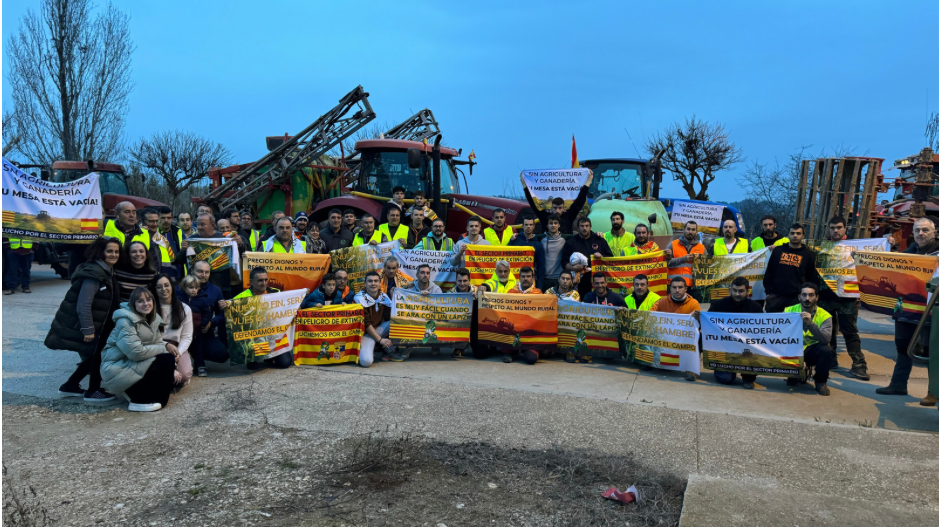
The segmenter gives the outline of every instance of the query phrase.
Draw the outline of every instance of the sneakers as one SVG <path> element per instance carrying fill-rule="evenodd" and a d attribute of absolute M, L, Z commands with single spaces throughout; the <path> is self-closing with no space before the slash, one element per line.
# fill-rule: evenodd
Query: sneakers
<path fill-rule="evenodd" d="M 208 375 L 205 367 L 198 367 L 197 369 L 197 373 L 196 373 L 198 377 L 207 377 Z"/>
<path fill-rule="evenodd" d="M 822 396 L 828 396 L 830 395 L 830 391 L 826 383 L 816 383 L 815 388 L 817 393 Z"/>
<path fill-rule="evenodd" d="M 458 349 L 455 349 L 452 354 L 451 357 L 454 358 L 462 358 L 462 351 Z"/>
<path fill-rule="evenodd" d="M 128 406 L 128 411 L 137 412 L 152 412 L 159 411 L 163 406 L 159 403 L 135 403 L 131 402 Z"/>
<path fill-rule="evenodd" d="M 863 364 L 853 364 L 849 372 L 853 376 L 863 381 L 869 381 L 870 377 L 867 371 L 867 365 Z"/>
<path fill-rule="evenodd" d="M 789 377 L 787 378 L 786 379 L 786 385 L 789 386 L 798 386 L 800 381 L 799 382 L 799 378 L 793 377 Z"/>
<path fill-rule="evenodd" d="M 743 388 L 752 390 L 753 388 L 754 390 L 754 383 L 752 382 L 743 382 L 742 385 Z"/>
<path fill-rule="evenodd" d="M 31 289 L 28 287 L 23 287 L 22 289 L 22 293 L 26 293 L 27 294 L 31 293 Z"/>
<path fill-rule="evenodd" d="M 685 380 L 690 382 L 694 382 L 696 380 L 697 376 L 692 372 L 686 372 L 685 375 Z"/>
<path fill-rule="evenodd" d="M 10 289 L 4 289 L 3 291 L 3 295 L 10 295 L 14 294 L 14 291 Z"/>
<path fill-rule="evenodd" d="M 509 354 L 504 354 L 503 358 L 503 362 L 506 363 L 511 363 L 512 361 L 512 356 Z"/>
<path fill-rule="evenodd" d="M 58 394 L 62 397 L 84 397 L 85 391 L 79 384 L 71 385 L 67 383 L 60 386 L 58 390 Z"/>
<path fill-rule="evenodd" d="M 578 360 L 579 363 L 592 363 L 592 357 L 590 356 L 581 356 Z"/>
<path fill-rule="evenodd" d="M 569 363 L 575 363 L 577 360 L 574 354 L 574 353 L 569 351 L 566 355 L 565 357 L 565 361 Z"/>
<path fill-rule="evenodd" d="M 87 391 L 84 394 L 84 402 L 92 404 L 97 404 L 110 402 L 116 399 L 116 396 L 110 393 L 103 389 L 99 389 L 93 392 Z"/>
<path fill-rule="evenodd" d="M 397 353 L 388 353 L 382 356 L 382 360 L 389 362 L 403 362 L 405 358 L 403 354 Z"/>
<path fill-rule="evenodd" d="M 885 395 L 908 395 L 908 391 L 905 389 L 896 388 L 889 385 L 889 386 L 881 388 L 875 390 L 876 394 Z"/>

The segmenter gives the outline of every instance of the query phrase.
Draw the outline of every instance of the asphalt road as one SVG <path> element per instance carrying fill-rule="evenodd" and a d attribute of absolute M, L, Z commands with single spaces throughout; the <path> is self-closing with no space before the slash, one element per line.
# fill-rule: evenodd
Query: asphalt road
<path fill-rule="evenodd" d="M 446 440 L 482 440 L 529 448 L 553 446 L 629 452 L 689 480 L 681 525 L 805 525 L 936 524 L 938 507 L 937 409 L 920 407 L 916 402 L 926 393 L 926 370 L 916 366 L 907 398 L 876 396 L 874 389 L 887 383 L 893 363 L 894 350 L 891 321 L 865 313 L 859 323 L 873 381 L 863 383 L 846 374 L 850 361 L 843 350 L 838 354 L 842 368 L 832 375 L 830 397 L 816 396 L 811 384 L 789 389 L 780 378 L 760 378 L 754 391 L 717 384 L 709 371 L 692 384 L 678 374 L 640 369 L 621 362 L 575 365 L 550 360 L 531 365 L 416 355 L 404 363 L 379 363 L 366 370 L 352 365 L 248 373 L 241 367 L 211 365 L 209 379 L 198 379 L 174 397 L 169 407 L 153 416 L 128 414 L 118 405 L 98 426 L 140 429 L 190 418 L 196 409 L 211 415 L 213 408 L 200 406 L 222 387 L 256 386 L 266 424 L 343 437 L 381 426 L 418 430 L 426 436 Z M 45 349 L 42 343 L 54 313 L 68 285 L 42 267 L 34 266 L 34 293 L 2 297 L 3 340 L 2 359 L 4 405 L 20 407 L 56 397 L 56 387 L 72 372 L 76 355 Z M 253 417 L 229 416 L 232 426 L 254 426 Z M 18 433 L 4 418 L 4 433 Z"/>

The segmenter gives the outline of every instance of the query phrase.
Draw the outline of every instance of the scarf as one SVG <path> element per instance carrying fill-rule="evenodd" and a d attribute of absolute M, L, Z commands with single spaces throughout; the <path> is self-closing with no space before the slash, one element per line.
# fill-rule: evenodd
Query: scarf
<path fill-rule="evenodd" d="M 391 300 L 385 293 L 380 291 L 378 298 L 374 298 L 363 289 L 355 295 L 354 300 L 365 308 L 368 309 L 374 307 L 375 305 L 377 310 L 378 308 L 375 304 L 379 304 L 391 307 Z"/>

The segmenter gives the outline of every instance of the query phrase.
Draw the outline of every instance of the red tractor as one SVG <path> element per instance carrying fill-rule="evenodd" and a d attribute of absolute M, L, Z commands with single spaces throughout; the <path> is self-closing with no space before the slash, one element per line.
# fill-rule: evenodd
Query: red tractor
<path fill-rule="evenodd" d="M 290 215 L 302 210 L 310 212 L 313 221 L 324 221 L 330 209 L 354 209 L 360 217 L 364 212 L 378 217 L 393 188 L 400 185 L 406 189 L 406 204 L 419 189 L 425 192 L 433 209 L 446 221 L 448 236 L 456 239 L 464 232 L 467 218 L 479 214 L 488 224 L 495 208 L 505 209 L 508 223 L 516 223 L 520 214 L 530 209 L 527 203 L 509 199 L 468 194 L 466 178 L 459 166 L 467 165 L 472 176 L 473 160 L 459 160 L 462 151 L 440 145 L 441 134 L 432 113 L 426 108 L 385 133 L 381 138 L 361 140 L 355 144 L 355 151 L 346 156 L 332 157 L 327 154 L 375 117 L 368 100 L 368 94 L 359 86 L 340 100 L 338 105 L 296 135 L 269 137 L 267 141 L 270 153 L 254 163 L 210 170 L 211 190 L 205 197 L 197 199 L 223 210 L 229 208 L 250 208 L 260 223 L 267 223 L 273 211 L 280 210 Z"/>

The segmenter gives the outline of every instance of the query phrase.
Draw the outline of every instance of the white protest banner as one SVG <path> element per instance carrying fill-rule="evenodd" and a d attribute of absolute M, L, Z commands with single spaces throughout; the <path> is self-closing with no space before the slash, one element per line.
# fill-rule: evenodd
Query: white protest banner
<path fill-rule="evenodd" d="M 693 221 L 697 223 L 699 232 L 710 234 L 716 234 L 720 232 L 721 220 L 724 206 L 700 203 L 692 201 L 680 200 L 674 200 L 670 220 L 674 230 L 682 230 L 688 221 Z"/>
<path fill-rule="evenodd" d="M 576 199 L 581 189 L 587 182 L 589 175 L 589 169 L 583 168 L 573 169 L 531 169 L 522 171 L 522 177 L 537 207 L 541 210 L 550 210 L 552 199 L 560 197 L 565 200 L 566 207 L 570 207 L 571 203 Z"/>
<path fill-rule="evenodd" d="M 840 297 L 847 298 L 859 298 L 858 280 L 856 276 L 854 259 L 852 253 L 858 251 L 877 251 L 886 252 L 890 251 L 890 244 L 886 238 L 874 238 L 870 239 L 846 240 L 837 242 L 829 241 L 811 242 L 806 245 L 816 253 L 816 269 L 828 288 Z"/>
<path fill-rule="evenodd" d="M 700 373 L 700 362 L 698 342 L 699 330 L 693 315 L 687 315 L 625 309 L 616 311 L 621 332 L 621 339 L 625 344 L 624 357 L 628 360 L 662 369 Z"/>
<path fill-rule="evenodd" d="M 704 364 L 708 369 L 763 375 L 798 376 L 803 366 L 803 327 L 800 313 L 727 313 L 701 312 L 700 318 Z"/>
<path fill-rule="evenodd" d="M 456 272 L 460 267 L 460 259 L 456 257 L 455 253 L 444 251 L 416 250 L 393 250 L 392 254 L 398 259 L 400 271 L 412 280 L 416 280 L 418 266 L 426 264 L 430 266 L 431 280 L 445 291 L 453 287 L 456 281 Z"/>
<path fill-rule="evenodd" d="M 102 215 L 102 204 L 98 173 L 93 173 L 74 181 L 63 183 L 49 183 L 36 176 L 26 174 L 3 157 L 2 190 L 2 233 L 9 237 L 37 241 L 83 243 L 90 243 L 98 237 Z"/>

